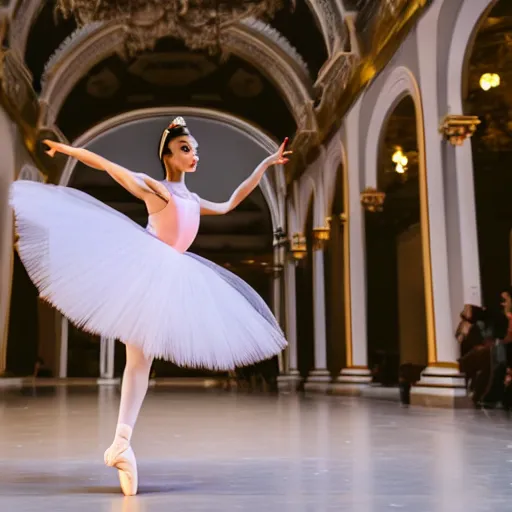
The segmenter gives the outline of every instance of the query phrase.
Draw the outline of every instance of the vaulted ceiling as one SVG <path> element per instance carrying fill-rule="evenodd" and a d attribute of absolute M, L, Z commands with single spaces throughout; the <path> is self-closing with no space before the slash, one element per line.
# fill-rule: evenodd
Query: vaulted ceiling
<path fill-rule="evenodd" d="M 410 12 L 408 0 L 283 0 L 283 8 L 271 19 L 246 18 L 223 28 L 218 37 L 219 52 L 212 54 L 205 51 L 190 50 L 181 40 L 170 37 L 161 38 L 152 49 L 127 56 L 125 52 L 126 26 L 121 21 L 96 22 L 78 28 L 73 18 L 64 19 L 55 9 L 55 0 L 11 0 L 8 43 L 13 56 L 25 63 L 38 104 L 27 109 L 37 118 L 37 139 L 50 134 L 71 142 L 98 123 L 122 113 L 142 108 L 178 106 L 213 109 L 247 120 L 277 141 L 290 135 L 296 155 L 294 166 L 304 165 L 309 151 L 325 139 L 340 116 L 338 107 L 361 61 L 392 34 L 395 23 Z M 54 165 L 40 152 L 43 165 Z M 269 225 L 263 211 L 260 224 Z M 125 202 L 127 213 L 131 206 Z"/>

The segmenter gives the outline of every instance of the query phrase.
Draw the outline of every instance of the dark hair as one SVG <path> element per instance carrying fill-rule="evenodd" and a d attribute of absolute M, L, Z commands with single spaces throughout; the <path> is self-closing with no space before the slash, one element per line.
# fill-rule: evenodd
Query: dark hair
<path fill-rule="evenodd" d="M 162 133 L 158 147 L 158 155 L 165 175 L 167 171 L 165 167 L 164 160 L 165 155 L 169 155 L 172 154 L 169 148 L 169 143 L 170 141 L 179 137 L 190 137 L 194 146 L 197 147 L 197 143 L 190 133 L 185 121 L 182 117 L 177 117 Z"/>
<path fill-rule="evenodd" d="M 172 154 L 169 145 L 170 141 L 176 138 L 183 136 L 190 136 L 190 133 L 187 127 L 179 125 L 171 128 L 167 128 L 162 134 L 158 149 L 161 163 L 164 174 L 166 174 L 166 170 L 164 160 L 165 155 Z"/>

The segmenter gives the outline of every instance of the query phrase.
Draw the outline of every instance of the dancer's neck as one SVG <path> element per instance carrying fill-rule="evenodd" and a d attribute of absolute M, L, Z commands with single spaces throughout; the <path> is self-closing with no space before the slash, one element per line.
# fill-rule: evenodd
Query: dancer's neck
<path fill-rule="evenodd" d="M 171 170 L 173 169 L 167 169 L 166 178 L 167 181 L 174 183 L 180 183 L 184 184 L 185 182 L 185 173 L 181 171 Z"/>

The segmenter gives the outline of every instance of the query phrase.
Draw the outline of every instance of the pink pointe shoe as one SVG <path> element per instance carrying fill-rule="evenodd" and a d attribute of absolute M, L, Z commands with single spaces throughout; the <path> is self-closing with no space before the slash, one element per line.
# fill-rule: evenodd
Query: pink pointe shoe
<path fill-rule="evenodd" d="M 120 437 L 116 432 L 116 437 L 113 444 L 107 449 L 104 455 L 105 465 L 117 468 L 120 484 L 122 491 L 125 496 L 133 496 L 137 494 L 138 486 L 138 477 L 136 460 L 133 450 L 130 445 L 129 440 L 131 436 L 131 428 L 129 435 Z"/>

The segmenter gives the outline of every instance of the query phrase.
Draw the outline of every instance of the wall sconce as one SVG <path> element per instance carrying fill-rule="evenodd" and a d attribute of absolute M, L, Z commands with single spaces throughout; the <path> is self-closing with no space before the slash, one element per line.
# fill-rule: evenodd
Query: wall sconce
<path fill-rule="evenodd" d="M 372 213 L 379 212 L 383 211 L 383 206 L 386 195 L 384 192 L 379 191 L 371 187 L 367 187 L 361 194 L 361 203 L 365 210 Z"/>
<path fill-rule="evenodd" d="M 487 91 L 491 89 L 491 88 L 495 88 L 499 86 L 501 82 L 500 76 L 498 74 L 494 73 L 486 73 L 481 76 L 479 83 L 481 88 L 485 91 Z"/>
<path fill-rule="evenodd" d="M 403 152 L 402 147 L 397 147 L 395 151 L 392 156 L 392 160 L 395 165 L 395 171 L 399 174 L 404 174 L 407 169 L 408 162 L 408 158 Z"/>

